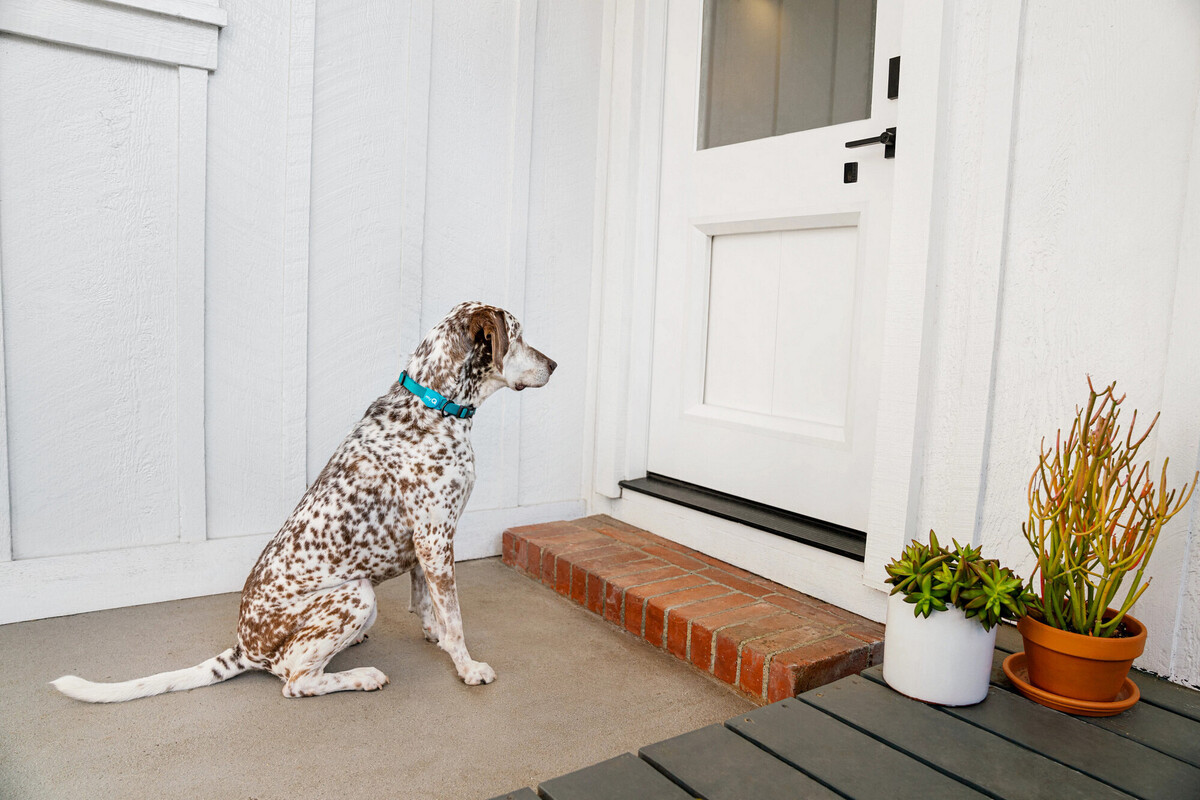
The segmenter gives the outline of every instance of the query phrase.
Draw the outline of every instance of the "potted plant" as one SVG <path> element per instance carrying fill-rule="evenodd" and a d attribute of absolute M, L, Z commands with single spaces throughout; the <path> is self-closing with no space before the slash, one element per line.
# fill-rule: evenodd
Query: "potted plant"
<path fill-rule="evenodd" d="M 1136 410 L 1124 438 L 1117 423 L 1125 396 L 1115 397 L 1115 382 L 1099 393 L 1088 378 L 1089 398 L 1085 409 L 1078 409 L 1071 429 L 1064 441 L 1060 429 L 1052 449 L 1044 446 L 1028 487 L 1029 519 L 1022 529 L 1037 559 L 1037 596 L 1030 602 L 1030 614 L 1018 622 L 1026 651 L 1006 659 L 1005 670 L 1021 690 L 1023 666 L 1029 683 L 1042 693 L 1024 692 L 1045 705 L 1077 713 L 1098 714 L 1117 713 L 1137 701 L 1136 687 L 1126 679 L 1133 660 L 1143 652 L 1146 627 L 1128 612 L 1151 582 L 1145 573 L 1163 526 L 1188 503 L 1197 482 L 1168 491 L 1165 459 L 1157 481 L 1152 479 L 1149 460 L 1139 466 L 1137 454 L 1157 422 L 1158 415 L 1140 436 L 1135 436 Z"/>
<path fill-rule="evenodd" d="M 914 539 L 898 558 L 886 566 L 887 582 L 892 585 L 887 612 L 883 674 L 889 686 L 905 695 L 931 703 L 954 706 L 980 703 L 987 695 L 998 624 L 1002 618 L 1014 619 L 1023 615 L 1031 595 L 1021 578 L 992 559 L 983 559 L 981 549 L 953 542 L 952 548 L 943 547 L 931 529 L 928 546 Z"/>

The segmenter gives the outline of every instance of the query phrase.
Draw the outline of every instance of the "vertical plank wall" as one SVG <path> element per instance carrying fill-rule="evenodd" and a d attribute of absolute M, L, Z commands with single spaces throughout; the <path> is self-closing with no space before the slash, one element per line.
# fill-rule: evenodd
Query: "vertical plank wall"
<path fill-rule="evenodd" d="M 0 623 L 237 589 L 257 553 L 367 405 L 389 387 L 422 333 L 459 299 L 479 299 L 504 305 L 522 316 L 530 340 L 562 365 L 543 391 L 496 396 L 475 420 L 479 481 L 456 545 L 460 559 L 497 554 L 503 526 L 582 514 L 581 461 L 601 6 L 550 0 L 453 5 L 421 1 L 366 5 L 345 0 L 212 0 L 213 15 L 224 14 L 211 70 L 42 41 L 15 32 L 0 18 L 0 264 L 8 482 L 7 534 L 0 542 Z M 199 107 L 184 101 L 203 76 L 208 100 Z M 184 192 L 199 168 L 205 192 Z"/>

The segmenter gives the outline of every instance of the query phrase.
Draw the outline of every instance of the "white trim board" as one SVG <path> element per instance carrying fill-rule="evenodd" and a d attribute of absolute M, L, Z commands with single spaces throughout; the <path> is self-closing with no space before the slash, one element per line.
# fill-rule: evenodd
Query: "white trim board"
<path fill-rule="evenodd" d="M 272 534 L 172 544 L 14 561 L 0 564 L 0 624 L 192 597 L 240 590 L 253 563 Z"/>
<path fill-rule="evenodd" d="M 589 403 L 586 418 L 594 435 L 584 472 L 593 476 L 587 490 L 609 498 L 620 497 L 619 480 L 644 476 L 647 455 L 658 225 L 659 183 L 666 49 L 667 15 L 666 4 L 615 0 L 611 9 L 611 34 L 606 34 L 605 66 L 610 83 L 602 93 L 601 134 L 599 138 L 596 237 L 593 250 L 593 320 L 589 357 Z"/>
<path fill-rule="evenodd" d="M 301 496 L 307 488 L 308 305 L 309 279 L 312 137 L 314 82 L 314 57 L 316 0 L 298 0 L 291 4 L 284 190 L 284 226 L 282 248 L 283 298 L 282 345 L 283 383 L 281 390 L 282 487 L 287 496 Z"/>
<path fill-rule="evenodd" d="M 520 0 L 516 14 L 515 49 L 513 60 L 514 88 L 511 112 L 511 147 L 509 157 L 509 199 L 507 236 L 505 307 L 519 319 L 525 319 L 526 301 L 526 285 L 535 89 L 538 0 Z M 519 402 L 509 402 L 502 406 L 501 436 L 500 445 L 503 468 L 501 476 L 501 502 L 513 505 L 519 504 L 521 465 L 521 406 Z"/>
<path fill-rule="evenodd" d="M 405 118 L 402 144 L 404 172 L 401 217 L 401 282 L 400 334 L 402 346 L 416 349 L 424 334 L 421 317 L 423 291 L 424 246 L 429 123 L 433 36 L 433 0 L 414 0 L 410 6 L 408 33 L 408 57 L 406 66 L 404 110 Z M 398 371 L 408 363 L 405 356 L 405 362 L 396 366 Z"/>
<path fill-rule="evenodd" d="M 115 2 L 80 0 L 5 0 L 0 5 L 0 32 L 7 32 L 45 41 L 174 65 L 215 70 L 218 58 L 218 30 L 227 23 L 225 12 L 219 8 L 195 3 L 166 0 L 119 0 Z"/>
<path fill-rule="evenodd" d="M 175 378 L 177 410 L 179 537 L 184 542 L 204 541 L 207 536 L 204 396 L 206 172 L 207 91 L 208 73 L 202 69 L 180 66 L 178 70 L 179 83 L 176 275 L 176 308 L 177 330 Z"/>
<path fill-rule="evenodd" d="M 14 561 L 0 562 L 0 624 L 207 595 L 239 591 L 260 552 L 274 533 Z M 466 512 L 459 523 L 455 544 L 456 560 L 469 560 L 500 555 L 504 528 L 583 516 L 584 504 L 578 501 Z"/>

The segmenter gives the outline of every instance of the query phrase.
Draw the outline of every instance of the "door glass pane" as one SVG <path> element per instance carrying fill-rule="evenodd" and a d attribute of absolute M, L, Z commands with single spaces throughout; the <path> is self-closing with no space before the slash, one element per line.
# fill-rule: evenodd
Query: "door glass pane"
<path fill-rule="evenodd" d="M 868 118 L 870 111 L 876 0 L 706 0 L 702 60 L 698 147 L 702 149 Z"/>

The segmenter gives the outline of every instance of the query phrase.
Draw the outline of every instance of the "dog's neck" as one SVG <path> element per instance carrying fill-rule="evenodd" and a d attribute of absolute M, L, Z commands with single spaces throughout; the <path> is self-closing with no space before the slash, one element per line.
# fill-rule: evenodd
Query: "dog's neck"
<path fill-rule="evenodd" d="M 423 386 L 433 389 L 453 402 L 463 405 L 479 406 L 484 400 L 504 385 L 489 362 L 473 357 L 473 352 L 455 337 L 442 330 L 443 324 L 434 328 L 420 344 L 409 361 L 406 370 L 411 378 Z"/>

